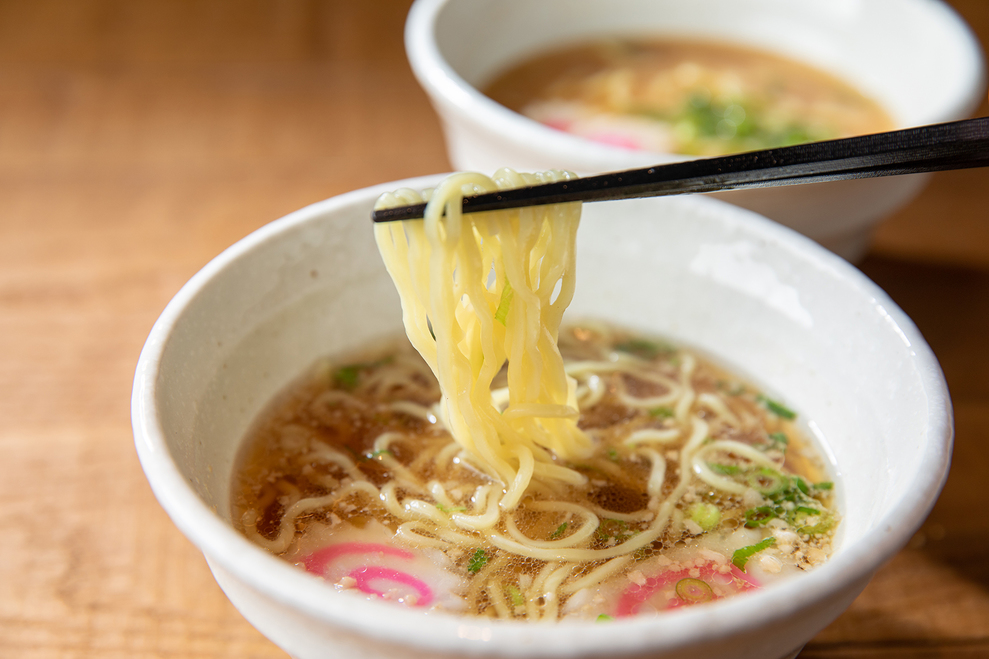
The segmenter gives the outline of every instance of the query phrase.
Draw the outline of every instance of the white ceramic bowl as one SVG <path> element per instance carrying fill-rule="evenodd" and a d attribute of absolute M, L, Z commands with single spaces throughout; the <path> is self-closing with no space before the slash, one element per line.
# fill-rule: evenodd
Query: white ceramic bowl
<path fill-rule="evenodd" d="M 426 187 L 437 179 L 417 179 L 353 192 L 310 206 L 258 230 L 219 255 L 181 289 L 154 326 L 138 363 L 131 404 L 139 458 L 157 498 L 175 523 L 204 554 L 219 584 L 250 623 L 295 657 L 439 658 L 446 657 L 669 657 L 776 659 L 793 653 L 848 606 L 877 568 L 907 542 L 933 505 L 949 466 L 952 432 L 950 401 L 938 363 L 914 325 L 879 288 L 846 262 L 798 234 L 734 206 L 703 198 L 633 200 L 587 206 L 578 237 L 578 283 L 569 318 L 599 317 L 695 346 L 782 395 L 804 415 L 832 465 L 843 517 L 833 558 L 821 568 L 751 595 L 661 616 L 625 619 L 602 625 L 509 623 L 411 611 L 400 606 L 355 598 L 270 555 L 241 536 L 230 524 L 229 484 L 235 453 L 253 417 L 272 396 L 319 358 L 401 331 L 399 301 L 374 245 L 369 212 L 378 193 L 403 186 Z"/>
<path fill-rule="evenodd" d="M 484 0 L 416 0 L 406 24 L 406 49 L 414 72 L 441 118 L 453 168 L 489 172 L 503 166 L 529 171 L 562 168 L 585 174 L 649 166 L 690 157 L 631 150 L 600 144 L 548 128 L 490 100 L 478 91 L 500 72 L 542 50 L 606 35 L 654 36 L 671 35 L 725 41 L 772 51 L 830 72 L 858 87 L 885 107 L 901 128 L 967 118 L 985 93 L 985 74 L 980 44 L 962 20 L 939 0 Z M 876 223 L 917 194 L 927 179 L 926 175 L 909 176 L 724 193 L 720 197 L 763 214 L 811 237 L 852 261 L 864 255 Z"/>

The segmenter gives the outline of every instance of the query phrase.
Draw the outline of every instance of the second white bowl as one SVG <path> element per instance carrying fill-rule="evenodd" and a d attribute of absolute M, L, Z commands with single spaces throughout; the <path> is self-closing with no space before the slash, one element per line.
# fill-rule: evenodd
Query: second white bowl
<path fill-rule="evenodd" d="M 545 127 L 492 101 L 478 91 L 500 71 L 541 51 L 557 46 L 613 35 L 694 37 L 760 48 L 815 66 L 851 83 L 885 107 L 900 128 L 963 119 L 975 109 L 985 90 L 983 56 L 977 40 L 959 16 L 940 0 L 582 0 L 416 0 L 406 24 L 406 46 L 410 64 L 442 120 L 450 158 L 455 168 L 489 172 L 506 165 L 525 172 L 560 168 L 586 174 L 648 166 L 689 157 L 632 150 L 596 143 Z M 926 182 L 926 175 L 908 176 L 724 193 L 722 198 L 760 213 L 797 230 L 850 260 L 859 259 L 867 249 L 875 223 L 914 197 Z"/>

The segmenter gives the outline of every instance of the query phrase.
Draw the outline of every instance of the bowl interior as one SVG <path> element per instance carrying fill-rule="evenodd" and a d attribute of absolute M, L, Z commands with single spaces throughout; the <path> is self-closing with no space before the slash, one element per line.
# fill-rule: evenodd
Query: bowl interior
<path fill-rule="evenodd" d="M 578 283 L 568 318 L 597 317 L 693 346 L 766 388 L 801 413 L 832 465 L 843 517 L 834 558 L 795 585 L 791 580 L 773 588 L 784 601 L 759 608 L 727 601 L 724 606 L 738 613 L 732 621 L 697 623 L 695 632 L 711 634 L 827 596 L 847 583 L 861 581 L 906 541 L 931 507 L 946 474 L 951 438 L 950 405 L 937 363 L 913 325 L 884 293 L 846 263 L 806 239 L 743 210 L 711 200 L 667 198 L 587 205 L 578 238 Z M 286 566 L 231 531 L 228 525 L 230 474 L 239 444 L 253 418 L 272 396 L 317 359 L 402 331 L 398 298 L 376 251 L 368 215 L 378 193 L 398 186 L 423 187 L 430 181 L 417 180 L 351 193 L 297 212 L 249 236 L 213 261 L 178 294 L 155 326 L 139 365 L 134 394 L 135 433 L 142 462 L 157 497 L 182 530 L 215 561 L 248 582 L 331 617 L 361 611 L 300 572 L 286 577 Z M 652 622 L 641 634 L 688 633 L 680 623 Z M 405 629 L 415 637 L 430 633 L 431 622 L 413 616 Z M 595 629 L 605 648 L 633 640 Z M 251 563 L 292 582 L 296 592 L 246 564 Z M 398 606 L 378 605 L 379 614 L 399 618 Z M 538 634 L 556 634 L 552 625 Z"/>
<path fill-rule="evenodd" d="M 537 53 L 563 45 L 613 35 L 648 37 L 665 36 L 723 41 L 771 51 L 829 72 L 849 82 L 883 105 L 899 125 L 908 126 L 959 118 L 971 110 L 973 81 L 982 80 L 982 64 L 978 46 L 967 27 L 945 4 L 920 0 L 891 0 L 812 2 L 795 3 L 789 0 L 697 0 L 687 3 L 676 0 L 620 0 L 604 3 L 593 0 L 548 0 L 536 3 L 523 0 L 420 0 L 423 15 L 436 10 L 435 23 L 410 24 L 409 39 L 434 39 L 439 53 L 455 74 L 476 88 L 483 87 L 498 72 Z M 415 37 L 413 28 L 424 33 Z"/>

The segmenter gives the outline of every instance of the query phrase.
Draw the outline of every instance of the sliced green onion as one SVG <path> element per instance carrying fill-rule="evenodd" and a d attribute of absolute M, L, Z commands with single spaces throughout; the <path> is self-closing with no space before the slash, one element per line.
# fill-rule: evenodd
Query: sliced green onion
<path fill-rule="evenodd" d="M 824 482 L 820 482 L 813 485 L 813 488 L 819 490 L 833 490 L 833 482 L 826 481 Z"/>
<path fill-rule="evenodd" d="M 564 522 L 550 535 L 550 539 L 557 539 L 561 537 L 564 533 L 568 527 L 568 522 Z"/>
<path fill-rule="evenodd" d="M 483 549 L 478 549 L 471 557 L 468 564 L 468 572 L 473 575 L 480 571 L 485 566 L 488 561 L 488 557 Z"/>
<path fill-rule="evenodd" d="M 600 623 L 613 621 L 613 618 L 610 616 L 605 614 L 601 614 L 597 617 L 596 622 Z"/>
<path fill-rule="evenodd" d="M 735 566 L 744 571 L 747 562 L 751 556 L 774 545 L 776 540 L 771 536 L 754 545 L 743 547 L 737 550 L 733 553 L 732 562 Z"/>
<path fill-rule="evenodd" d="M 810 526 L 803 526 L 797 529 L 798 533 L 810 535 L 825 533 L 831 529 L 834 523 L 834 518 L 825 511 L 819 511 L 818 513 L 821 519 L 817 524 Z"/>
<path fill-rule="evenodd" d="M 506 325 L 509 309 L 513 298 L 514 292 L 507 278 L 506 278 L 501 297 L 498 307 L 495 313 L 494 318 L 503 325 Z"/>
<path fill-rule="evenodd" d="M 773 519 L 779 518 L 775 508 L 771 506 L 760 506 L 748 510 L 744 513 L 745 521 L 745 526 L 749 528 L 754 528 L 763 526 Z"/>
<path fill-rule="evenodd" d="M 751 487 L 766 496 L 771 496 L 782 492 L 788 487 L 787 478 L 782 474 L 772 469 L 765 467 L 760 467 L 746 473 L 746 480 Z"/>
<path fill-rule="evenodd" d="M 652 359 L 662 354 L 668 354 L 676 351 L 670 346 L 642 339 L 633 338 L 628 340 L 614 345 L 614 349 L 631 354 L 646 359 Z"/>
<path fill-rule="evenodd" d="M 728 465 L 717 463 L 707 463 L 709 468 L 716 473 L 724 475 L 735 475 L 741 473 L 741 468 L 735 465 Z"/>
<path fill-rule="evenodd" d="M 773 449 L 774 448 L 779 448 L 784 451 L 787 446 L 789 442 L 788 438 L 786 434 L 782 432 L 777 432 L 769 434 Z"/>
<path fill-rule="evenodd" d="M 608 459 L 614 462 L 618 462 L 620 460 L 620 456 L 618 452 L 614 448 L 607 450 L 607 454 Z"/>
<path fill-rule="evenodd" d="M 453 507 L 448 507 L 436 502 L 435 507 L 441 511 L 448 514 L 455 512 L 466 512 L 468 508 L 459 506 Z"/>
<path fill-rule="evenodd" d="M 691 518 L 696 523 L 706 532 L 710 531 L 720 523 L 721 519 L 721 512 L 717 505 L 704 502 L 697 502 L 691 506 L 689 510 Z"/>
<path fill-rule="evenodd" d="M 367 457 L 372 459 L 377 458 L 383 455 L 389 455 L 394 457 L 394 453 L 386 448 L 381 450 L 376 450 L 368 454 Z"/>
<path fill-rule="evenodd" d="M 650 416 L 658 418 L 671 418 L 675 416 L 675 412 L 672 408 L 663 406 L 649 409 L 648 412 Z"/>
<path fill-rule="evenodd" d="M 358 383 L 361 366 L 357 365 L 352 365 L 339 368 L 334 374 L 334 382 L 342 388 L 350 390 L 355 388 Z"/>
<path fill-rule="evenodd" d="M 675 587 L 676 595 L 686 602 L 691 604 L 695 604 L 713 600 L 715 596 L 711 586 L 702 580 L 694 578 L 685 578 L 678 581 Z"/>
<path fill-rule="evenodd" d="M 525 603 L 524 597 L 520 591 L 516 586 L 510 584 L 506 586 L 506 591 L 514 607 L 515 606 L 523 606 Z"/>
<path fill-rule="evenodd" d="M 807 484 L 804 479 L 798 476 L 793 476 L 792 480 L 803 494 L 808 495 L 810 490 Z"/>
<path fill-rule="evenodd" d="M 761 395 L 760 394 L 757 398 L 769 411 L 780 417 L 788 420 L 792 420 L 796 418 L 797 414 L 780 403 Z"/>

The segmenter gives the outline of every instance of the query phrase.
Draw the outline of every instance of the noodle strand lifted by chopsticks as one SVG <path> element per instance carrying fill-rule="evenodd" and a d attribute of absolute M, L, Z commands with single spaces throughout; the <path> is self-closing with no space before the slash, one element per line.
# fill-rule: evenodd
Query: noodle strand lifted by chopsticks
<path fill-rule="evenodd" d="M 374 232 L 383 258 L 400 294 L 408 337 L 438 378 L 443 395 L 442 408 L 445 424 L 476 465 L 507 487 L 499 503 L 504 511 L 516 508 L 533 477 L 581 485 L 586 477 L 556 462 L 588 457 L 592 450 L 591 439 L 577 427 L 576 383 L 565 374 L 557 342 L 561 318 L 574 293 L 575 239 L 580 213 L 579 203 L 470 215 L 461 213 L 462 196 L 570 178 L 568 173 L 521 174 L 502 168 L 491 178 L 478 174 L 452 175 L 429 195 L 424 221 L 377 224 Z M 499 410 L 492 401 L 491 384 L 507 361 L 509 401 L 505 410 Z M 417 192 L 402 190 L 379 199 L 379 207 L 421 200 Z"/>

